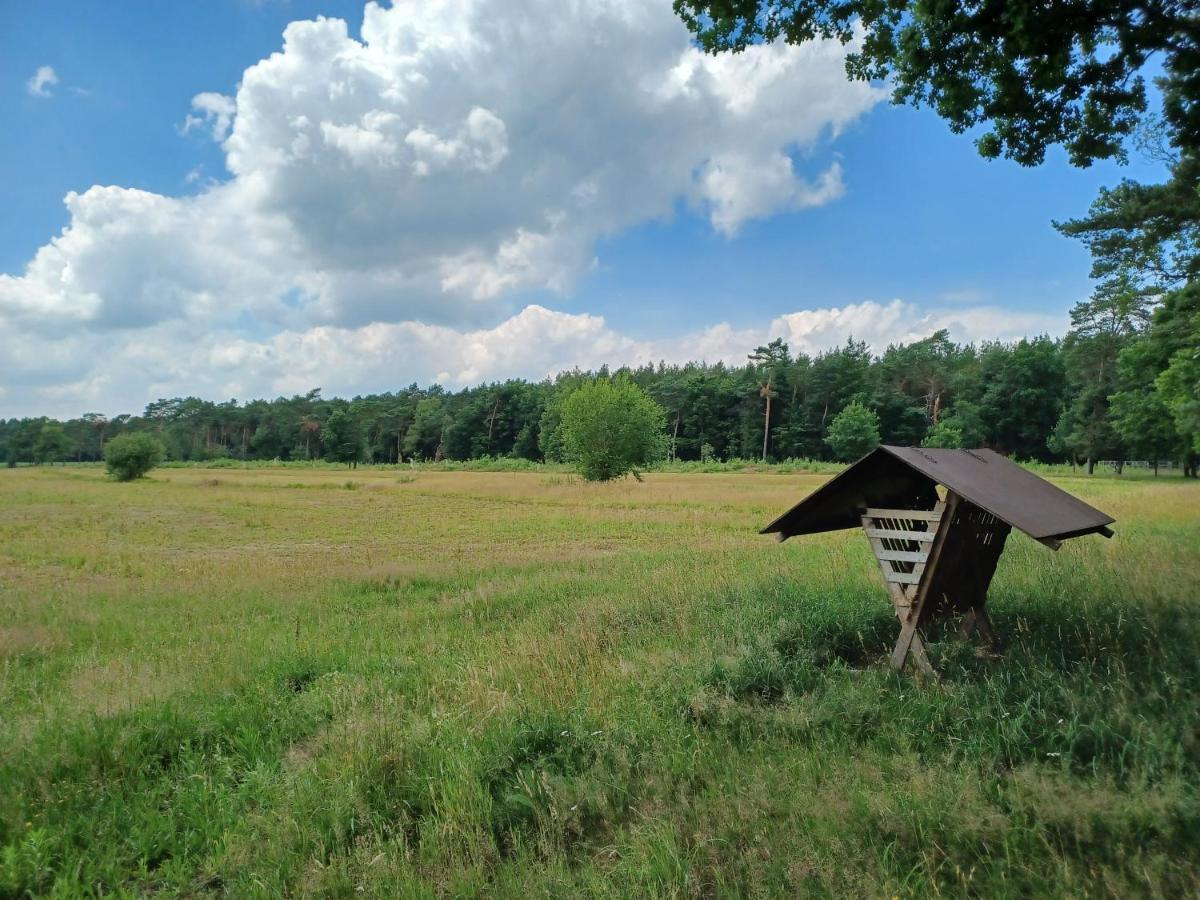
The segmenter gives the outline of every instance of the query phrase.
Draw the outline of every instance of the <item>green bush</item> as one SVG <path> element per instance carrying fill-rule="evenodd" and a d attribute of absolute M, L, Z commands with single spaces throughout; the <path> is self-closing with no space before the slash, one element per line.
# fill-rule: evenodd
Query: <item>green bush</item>
<path fill-rule="evenodd" d="M 105 445 L 104 454 L 107 471 L 119 481 L 131 481 L 142 477 L 164 460 L 165 452 L 163 444 L 153 436 L 145 433 L 129 433 L 114 438 Z"/>
<path fill-rule="evenodd" d="M 921 447 L 932 448 L 954 449 L 964 447 L 964 441 L 962 428 L 950 418 L 944 418 L 931 429 L 921 443 Z"/>
<path fill-rule="evenodd" d="M 581 475 L 588 481 L 608 481 L 631 473 L 638 477 L 638 469 L 662 458 L 666 449 L 665 418 L 662 408 L 639 386 L 626 378 L 596 380 L 581 387 L 569 396 L 562 405 L 562 426 L 563 441 L 569 460 L 576 464 Z"/>
<path fill-rule="evenodd" d="M 859 402 L 855 401 L 846 406 L 833 420 L 828 431 L 826 440 L 837 459 L 849 462 L 864 456 L 880 444 L 880 424 L 877 414 Z"/>

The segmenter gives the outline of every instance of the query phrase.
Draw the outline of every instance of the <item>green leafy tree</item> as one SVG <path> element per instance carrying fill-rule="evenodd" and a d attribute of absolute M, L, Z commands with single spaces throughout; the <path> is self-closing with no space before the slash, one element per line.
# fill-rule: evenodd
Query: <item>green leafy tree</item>
<path fill-rule="evenodd" d="M 592 481 L 605 481 L 631 474 L 640 479 L 638 470 L 663 457 L 666 451 L 665 415 L 661 407 L 641 388 L 626 377 L 598 379 L 579 388 L 563 401 L 561 413 L 561 428 L 567 457 L 576 464 L 582 477 Z"/>
<path fill-rule="evenodd" d="M 1149 460 L 1157 476 L 1160 460 L 1177 455 L 1180 439 L 1175 429 L 1172 415 L 1156 391 L 1137 388 L 1117 392 L 1109 399 L 1113 427 L 1129 450 L 1131 457 Z"/>
<path fill-rule="evenodd" d="M 1068 450 L 1073 456 L 1086 458 L 1090 475 L 1098 458 L 1115 458 L 1122 462 L 1127 451 L 1120 434 L 1113 426 L 1109 399 L 1120 387 L 1119 354 L 1145 326 L 1148 319 L 1148 298 L 1127 275 L 1122 274 L 1100 285 L 1091 300 L 1076 305 L 1071 312 L 1072 327 L 1062 345 L 1062 352 L 1069 400 L 1054 430 L 1056 444 Z"/>
<path fill-rule="evenodd" d="M 861 403 L 856 401 L 846 406 L 831 422 L 826 439 L 836 458 L 843 461 L 853 461 L 865 455 L 880 444 L 879 418 L 874 412 Z"/>
<path fill-rule="evenodd" d="M 771 414 L 772 400 L 778 396 L 779 377 L 781 372 L 785 371 L 791 363 L 788 346 L 782 339 L 776 338 L 766 345 L 757 347 L 748 357 L 756 369 L 758 394 L 764 400 L 764 410 L 762 448 L 761 458 L 765 463 L 768 453 L 770 432 L 772 419 Z"/>
<path fill-rule="evenodd" d="M 987 343 L 979 353 L 977 383 L 980 387 L 978 398 L 967 398 L 978 404 L 979 416 L 988 428 L 984 444 L 1022 459 L 1047 459 L 1052 457 L 1045 441 L 1059 418 L 1066 388 L 1061 346 L 1047 336 L 1031 339 L 1023 339 L 1013 344 Z"/>
<path fill-rule="evenodd" d="M 829 37 L 854 46 L 846 58 L 847 75 L 855 80 L 887 81 L 895 104 L 929 104 L 958 133 L 981 126 L 990 127 L 975 143 L 984 157 L 1008 156 L 1027 166 L 1041 163 L 1049 145 L 1063 145 L 1075 165 L 1086 166 L 1099 159 L 1123 156 L 1123 143 L 1143 120 L 1148 100 L 1141 71 L 1152 54 L 1160 59 L 1168 81 L 1178 83 L 1179 105 L 1186 109 L 1200 91 L 1196 77 L 1198 34 L 1194 4 L 1181 0 L 1063 0 L 1051 4 L 1032 0 L 986 0 L 970 3 L 942 3 L 924 0 L 675 0 L 674 7 L 708 52 L 739 51 L 752 44 L 782 39 L 795 45 Z M 1196 146 L 1200 125 L 1195 114 L 1179 114 L 1180 128 Z"/>
<path fill-rule="evenodd" d="M 441 460 L 444 456 L 445 450 L 444 439 L 447 426 L 447 415 L 441 396 L 436 395 L 421 399 L 416 405 L 412 424 L 405 436 L 403 444 L 405 452 L 414 457 L 425 459 Z"/>
<path fill-rule="evenodd" d="M 1176 431 L 1190 442 L 1190 455 L 1200 454 L 1200 313 L 1193 318 L 1193 327 L 1188 346 L 1177 351 L 1171 358 L 1167 367 L 1156 379 L 1156 389 L 1165 406 L 1173 416 Z M 1194 475 L 1196 465 L 1193 460 L 1191 467 Z"/>
<path fill-rule="evenodd" d="M 903 345 L 890 345 L 872 368 L 871 379 L 874 386 L 869 405 L 880 415 L 882 436 L 887 443 L 913 445 L 920 442 L 928 429 L 938 424 L 953 396 L 951 385 L 970 355 L 951 341 L 946 330 L 939 330 L 929 337 Z"/>
<path fill-rule="evenodd" d="M 560 375 L 556 381 L 539 419 L 538 445 L 541 453 L 546 462 L 566 462 L 568 457 L 562 420 L 563 404 L 568 397 L 588 381 L 577 371 Z"/>
<path fill-rule="evenodd" d="M 61 423 L 54 421 L 47 421 L 40 429 L 33 445 L 33 453 L 34 461 L 40 464 L 62 461 L 71 450 L 71 442 Z"/>
<path fill-rule="evenodd" d="M 921 447 L 932 448 L 957 449 L 965 446 L 963 432 L 961 426 L 950 417 L 945 417 L 936 425 L 930 429 L 921 443 Z"/>
<path fill-rule="evenodd" d="M 1126 178 L 1116 188 L 1103 188 L 1086 216 L 1054 224 L 1062 234 L 1080 239 L 1090 251 L 1093 259 L 1092 277 L 1104 280 L 1122 273 L 1131 274 L 1140 281 L 1157 288 L 1172 288 L 1200 277 L 1200 157 L 1194 151 L 1181 156 L 1171 166 L 1169 180 L 1160 184 L 1142 184 Z"/>
<path fill-rule="evenodd" d="M 1110 397 L 1114 428 L 1138 455 L 1176 459 L 1182 462 L 1185 476 L 1195 477 L 1200 459 L 1200 422 L 1189 416 L 1190 406 L 1200 394 L 1193 381 L 1190 387 L 1187 373 L 1200 353 L 1200 283 L 1194 282 L 1164 295 L 1153 315 L 1149 327 L 1121 351 L 1118 362 L 1121 374 L 1121 389 Z"/>
<path fill-rule="evenodd" d="M 807 397 L 810 414 L 808 418 L 824 431 L 830 419 L 853 400 L 863 398 L 867 390 L 872 358 L 866 343 L 850 338 L 844 347 L 822 353 L 813 360 L 807 383 Z"/>
<path fill-rule="evenodd" d="M 331 413 L 321 429 L 321 441 L 325 451 L 325 457 L 328 461 L 345 463 L 355 469 L 363 454 L 364 444 L 363 430 L 348 410 L 338 409 Z"/>
<path fill-rule="evenodd" d="M 967 399 L 958 399 L 954 404 L 939 420 L 938 425 L 944 424 L 957 430 L 961 435 L 960 447 L 969 448 L 979 447 L 985 445 L 987 433 L 986 424 L 982 418 L 978 404 Z"/>
<path fill-rule="evenodd" d="M 104 457 L 107 471 L 119 481 L 126 482 L 141 478 L 162 462 L 165 457 L 165 449 L 161 441 L 148 432 L 135 432 L 120 435 L 109 441 L 104 448 Z"/>

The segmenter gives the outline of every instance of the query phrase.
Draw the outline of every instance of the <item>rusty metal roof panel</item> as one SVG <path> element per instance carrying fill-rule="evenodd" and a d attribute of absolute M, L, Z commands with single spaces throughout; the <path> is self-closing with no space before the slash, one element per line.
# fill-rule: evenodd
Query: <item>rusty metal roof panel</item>
<path fill-rule="evenodd" d="M 973 503 L 1038 540 L 1090 533 L 1111 525 L 1116 520 L 992 450 L 933 449 L 886 446 L 882 449 Z"/>
<path fill-rule="evenodd" d="M 858 527 L 861 523 L 859 509 L 871 506 L 901 508 L 932 508 L 937 499 L 933 481 L 882 449 L 876 449 L 823 484 L 797 504 L 764 528 L 761 533 L 779 533 L 782 539 L 792 536 Z"/>
<path fill-rule="evenodd" d="M 858 510 L 866 506 L 918 508 L 933 506 L 930 496 L 934 482 L 945 487 L 1036 539 L 1046 541 L 1103 531 L 1116 520 L 991 450 L 930 449 L 883 445 L 835 477 L 765 528 L 764 533 L 779 532 L 783 537 L 858 526 Z"/>

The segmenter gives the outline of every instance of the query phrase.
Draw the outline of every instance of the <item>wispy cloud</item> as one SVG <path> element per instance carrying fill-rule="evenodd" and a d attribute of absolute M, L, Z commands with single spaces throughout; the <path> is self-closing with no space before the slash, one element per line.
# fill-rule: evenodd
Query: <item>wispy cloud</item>
<path fill-rule="evenodd" d="M 180 130 L 185 134 L 197 128 L 209 127 L 214 140 L 221 142 L 228 136 L 236 109 L 236 105 L 233 98 L 215 92 L 204 92 L 195 96 L 192 101 L 192 107 L 196 115 L 189 114 Z"/>
<path fill-rule="evenodd" d="M 39 67 L 26 83 L 27 92 L 32 96 L 42 98 L 49 98 L 53 96 L 53 89 L 58 84 L 59 80 L 54 68 L 48 65 Z"/>

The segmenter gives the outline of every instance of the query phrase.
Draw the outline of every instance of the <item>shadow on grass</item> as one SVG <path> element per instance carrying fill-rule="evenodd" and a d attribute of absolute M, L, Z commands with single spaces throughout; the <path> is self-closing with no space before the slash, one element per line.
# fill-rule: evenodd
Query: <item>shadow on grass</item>
<path fill-rule="evenodd" d="M 1200 663 L 1195 650 L 1200 633 L 1198 614 L 1185 603 L 1133 609 L 1110 601 L 1063 607 L 1025 601 L 997 603 L 991 615 L 1008 649 L 996 658 L 944 629 L 933 629 L 927 646 L 940 678 L 934 682 L 890 670 L 887 657 L 900 626 L 887 609 L 869 613 L 862 605 L 836 599 L 801 608 L 796 620 L 730 658 L 717 660 L 701 673 L 694 693 L 682 701 L 684 713 L 702 728 L 721 730 L 740 744 L 781 739 L 812 746 L 875 747 L 884 752 L 914 752 L 929 762 L 971 760 L 984 772 L 1004 772 L 1025 764 L 1048 765 L 1074 774 L 1110 777 L 1118 783 L 1195 775 L 1200 769 L 1200 710 L 1193 700 L 1200 685 Z"/>

